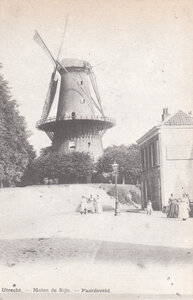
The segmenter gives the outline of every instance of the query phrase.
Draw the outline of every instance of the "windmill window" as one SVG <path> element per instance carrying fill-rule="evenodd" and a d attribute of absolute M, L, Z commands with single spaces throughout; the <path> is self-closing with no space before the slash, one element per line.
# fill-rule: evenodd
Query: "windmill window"
<path fill-rule="evenodd" d="M 91 142 L 88 142 L 88 146 L 90 149 L 91 143 Z"/>
<path fill-rule="evenodd" d="M 71 150 L 75 150 L 76 146 L 75 141 L 70 141 L 69 144 L 69 149 Z"/>
<path fill-rule="evenodd" d="M 75 119 L 76 117 L 75 111 L 74 113 L 73 111 L 71 115 L 72 119 Z"/>
<path fill-rule="evenodd" d="M 80 84 L 81 82 L 81 85 L 83 85 L 83 81 L 81 80 Z"/>
<path fill-rule="evenodd" d="M 84 104 L 85 103 L 85 99 L 83 98 L 80 100 L 81 104 Z"/>

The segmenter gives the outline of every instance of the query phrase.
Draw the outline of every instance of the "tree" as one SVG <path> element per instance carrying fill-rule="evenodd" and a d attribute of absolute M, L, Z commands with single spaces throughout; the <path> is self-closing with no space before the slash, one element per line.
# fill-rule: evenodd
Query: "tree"
<path fill-rule="evenodd" d="M 52 146 L 47 146 L 49 147 L 41 148 L 40 151 L 40 156 L 47 156 L 45 155 L 49 154 L 53 152 Z"/>
<path fill-rule="evenodd" d="M 26 129 L 25 121 L 23 117 L 19 115 L 17 103 L 12 97 L 8 83 L 0 73 L 0 177 L 1 185 L 5 183 L 10 186 L 14 185 L 20 181 L 26 169 L 30 162 L 34 159 L 35 155 L 33 148 L 28 141 L 29 133 Z M 0 70 L 2 67 L 0 64 Z"/>
<path fill-rule="evenodd" d="M 112 164 L 113 164 L 115 160 L 116 162 L 119 166 L 118 170 L 119 176 L 119 180 L 123 183 L 127 182 L 128 183 L 136 184 L 139 177 L 141 166 L 139 150 L 138 145 L 134 144 L 128 146 L 123 145 L 119 146 L 112 146 L 105 149 L 104 154 L 98 161 L 97 164 L 97 173 L 100 174 L 105 173 L 109 173 L 109 175 L 112 171 Z"/>
<path fill-rule="evenodd" d="M 59 153 L 47 151 L 41 151 L 41 155 L 35 160 L 32 166 L 33 172 L 33 176 L 36 182 L 43 182 L 44 178 L 49 178 L 51 179 L 58 178 L 60 183 L 67 183 L 82 182 L 86 181 L 86 176 L 91 175 L 94 169 L 94 165 L 90 156 L 88 153 L 80 152 L 72 152 L 67 154 L 65 153 Z"/>

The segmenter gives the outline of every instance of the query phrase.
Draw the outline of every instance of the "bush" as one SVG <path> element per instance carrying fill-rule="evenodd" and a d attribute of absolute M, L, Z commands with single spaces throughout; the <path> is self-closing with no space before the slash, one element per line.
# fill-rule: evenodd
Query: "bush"
<path fill-rule="evenodd" d="M 137 204 L 141 204 L 141 199 L 140 194 L 139 194 L 135 191 L 134 190 L 126 189 L 125 186 L 123 187 L 118 186 L 117 188 L 118 190 L 118 198 L 120 203 L 125 205 L 129 205 L 134 204 L 131 202 L 133 202 Z M 108 192 L 107 190 L 107 194 L 115 198 L 116 197 L 115 190 L 115 186 L 113 186 L 113 188 L 112 186 Z"/>
<path fill-rule="evenodd" d="M 86 178 L 93 173 L 94 165 L 90 156 L 88 153 L 80 152 L 75 152 L 64 154 L 66 153 L 56 153 L 52 152 L 52 153 L 43 154 L 33 162 L 31 175 L 33 176 L 33 182 L 39 183 L 43 183 L 45 178 L 49 178 L 53 181 L 56 178 L 58 178 L 59 183 L 81 183 L 86 182 Z"/>
<path fill-rule="evenodd" d="M 132 197 L 132 201 L 136 203 L 137 204 L 141 204 L 141 195 L 135 191 L 134 190 L 130 190 L 131 195 Z"/>

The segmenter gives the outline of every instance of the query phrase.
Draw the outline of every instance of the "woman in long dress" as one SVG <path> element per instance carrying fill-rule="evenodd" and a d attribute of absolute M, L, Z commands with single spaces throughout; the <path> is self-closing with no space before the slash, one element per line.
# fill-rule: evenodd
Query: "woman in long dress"
<path fill-rule="evenodd" d="M 179 204 L 179 216 L 178 216 L 180 220 L 185 221 L 189 218 L 189 211 L 190 209 L 189 204 L 189 200 L 187 196 L 185 195 L 187 194 L 184 194 L 182 199 L 181 200 Z"/>
<path fill-rule="evenodd" d="M 178 204 L 177 200 L 174 197 L 172 193 L 171 195 L 168 202 L 169 206 L 169 209 L 167 215 L 168 218 L 178 218 L 178 210 L 179 212 Z"/>
<path fill-rule="evenodd" d="M 80 210 L 81 215 L 82 214 L 86 214 L 87 212 L 87 202 L 85 197 L 83 196 L 81 197 Z"/>
<path fill-rule="evenodd" d="M 96 204 L 97 202 L 97 213 L 100 213 L 98 214 L 102 213 L 103 210 L 101 201 L 99 197 L 99 195 L 97 195 Z"/>

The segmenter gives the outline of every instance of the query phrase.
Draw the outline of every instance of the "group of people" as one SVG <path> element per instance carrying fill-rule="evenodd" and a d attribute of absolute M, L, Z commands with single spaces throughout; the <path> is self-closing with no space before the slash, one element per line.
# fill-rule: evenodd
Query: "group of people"
<path fill-rule="evenodd" d="M 190 206 L 190 201 L 188 197 L 188 194 L 184 193 L 182 198 L 180 198 L 176 199 L 172 193 L 171 195 L 168 202 L 168 206 L 167 217 L 170 218 L 178 218 L 183 221 L 185 221 L 189 218 Z"/>
<path fill-rule="evenodd" d="M 95 197 L 91 194 L 89 198 L 88 198 L 84 196 L 81 197 L 80 209 L 80 213 L 82 214 L 93 213 L 91 214 L 98 213 L 96 214 L 102 213 L 103 210 L 101 201 L 99 195 L 98 195 Z"/>
<path fill-rule="evenodd" d="M 168 202 L 168 206 L 166 207 L 166 211 L 165 211 L 168 218 L 178 218 L 183 221 L 185 221 L 189 218 L 190 208 L 190 200 L 188 194 L 184 193 L 182 197 L 183 198 L 175 198 L 173 194 L 171 194 L 171 195 Z M 148 215 L 151 215 L 153 211 L 152 204 L 153 203 L 149 200 L 147 203 L 146 207 L 146 211 Z"/>
<path fill-rule="evenodd" d="M 57 178 L 52 178 L 54 179 L 50 178 L 47 178 L 47 177 L 43 179 L 44 185 L 49 185 L 58 184 L 59 183 L 59 179 Z"/>

